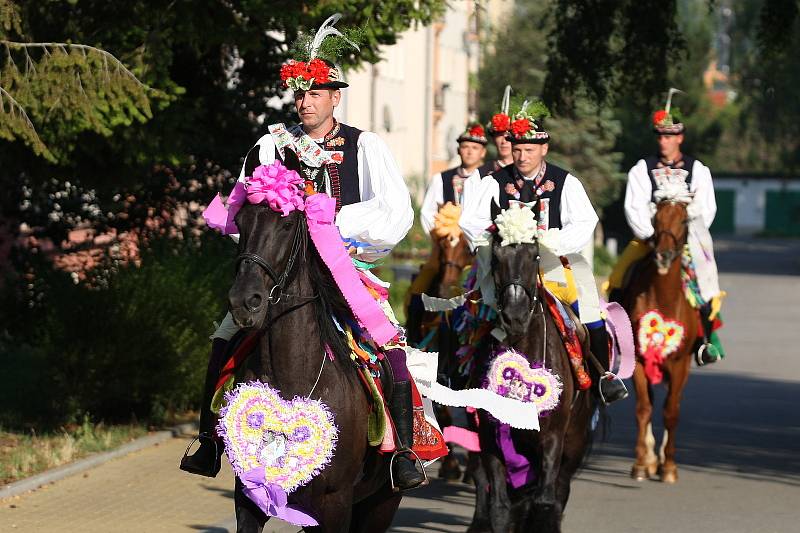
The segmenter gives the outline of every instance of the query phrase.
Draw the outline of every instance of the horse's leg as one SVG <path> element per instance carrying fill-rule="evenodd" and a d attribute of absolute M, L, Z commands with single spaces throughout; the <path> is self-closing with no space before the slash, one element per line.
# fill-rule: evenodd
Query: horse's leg
<path fill-rule="evenodd" d="M 489 479 L 479 453 L 473 452 L 469 452 L 468 459 L 468 470 L 475 486 L 476 497 L 474 513 L 471 523 L 467 531 L 469 533 L 482 533 L 491 531 L 491 526 L 489 512 L 489 500 L 490 490 Z"/>
<path fill-rule="evenodd" d="M 379 533 L 387 531 L 391 525 L 402 498 L 402 494 L 393 492 L 387 483 L 377 492 L 353 506 L 352 515 L 352 521 L 349 528 L 350 533 Z"/>
<path fill-rule="evenodd" d="M 495 533 L 505 533 L 510 530 L 511 514 L 511 503 L 507 492 L 506 483 L 506 470 L 504 465 L 499 456 L 494 453 L 489 452 L 485 453 L 481 452 L 481 457 L 485 470 L 489 484 L 489 518 L 491 526 L 491 530 Z"/>
<path fill-rule="evenodd" d="M 556 486 L 556 497 L 560 503 L 562 512 L 565 510 L 570 494 L 571 480 L 583 462 L 591 439 L 591 419 L 595 406 L 588 396 L 588 392 L 583 392 L 583 404 L 576 403 L 575 407 L 581 409 L 573 415 L 564 445 L 562 462 Z"/>
<path fill-rule="evenodd" d="M 536 454 L 537 469 L 536 473 L 540 476 L 534 496 L 533 505 L 533 519 L 532 523 L 536 525 L 536 531 L 544 533 L 561 532 L 562 506 L 556 495 L 556 491 L 562 460 L 565 437 L 565 428 L 555 426 L 539 433 Z"/>
<path fill-rule="evenodd" d="M 676 359 L 674 364 L 670 365 L 670 376 L 667 396 L 665 401 L 663 413 L 664 423 L 664 442 L 662 446 L 663 460 L 661 467 L 661 481 L 669 484 L 677 482 L 677 466 L 674 459 L 675 455 L 675 438 L 680 412 L 680 403 L 683 389 L 688 381 L 689 371 L 692 359 L 690 354 L 685 354 L 680 359 Z"/>
<path fill-rule="evenodd" d="M 237 524 L 236 533 L 261 533 L 268 518 L 262 510 L 249 498 L 243 493 L 241 481 L 237 477 L 234 494 L 235 512 L 236 520 Z"/>
<path fill-rule="evenodd" d="M 313 527 L 308 527 L 303 530 L 309 533 L 345 533 L 350 531 L 352 515 L 352 508 L 353 490 L 342 490 L 337 492 L 327 493 L 319 497 L 315 502 L 315 506 L 317 513 L 315 517 L 320 525 Z"/>
<path fill-rule="evenodd" d="M 636 364 L 633 376 L 636 398 L 637 438 L 635 451 L 636 459 L 631 471 L 631 476 L 635 479 L 640 481 L 656 474 L 658 462 L 653 449 L 654 445 L 651 422 L 652 410 L 652 388 L 647 379 L 641 364 Z"/>

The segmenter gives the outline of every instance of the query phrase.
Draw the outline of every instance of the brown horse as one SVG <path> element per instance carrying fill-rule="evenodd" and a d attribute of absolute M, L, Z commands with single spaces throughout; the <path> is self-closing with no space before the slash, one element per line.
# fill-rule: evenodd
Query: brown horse
<path fill-rule="evenodd" d="M 497 421 L 481 410 L 479 431 L 482 461 L 488 476 L 488 515 L 477 512 L 469 531 L 518 532 L 534 530 L 538 532 L 558 532 L 569 496 L 571 479 L 583 461 L 591 440 L 591 420 L 595 407 L 595 398 L 587 391 L 580 391 L 574 378 L 566 349 L 551 315 L 544 305 L 538 278 L 539 268 L 538 244 L 520 244 L 501 246 L 496 236 L 493 245 L 493 273 L 497 292 L 499 321 L 507 335 L 506 344 L 527 356 L 531 363 L 538 362 L 560 377 L 563 387 L 559 405 L 546 416 L 540 419 L 540 431 L 511 430 L 511 436 L 516 452 L 527 458 L 535 475 L 533 483 L 512 491 L 507 485 L 504 458 L 496 439 Z M 477 508 L 482 503 L 478 493 Z"/>
<path fill-rule="evenodd" d="M 675 461 L 676 428 L 678 424 L 682 391 L 688 380 L 694 344 L 698 334 L 698 322 L 697 311 L 693 309 L 684 296 L 681 279 L 682 255 L 688 236 L 688 224 L 687 207 L 685 203 L 666 200 L 657 205 L 654 223 L 653 251 L 640 265 L 630 284 L 622 292 L 622 303 L 636 329 L 643 314 L 656 309 L 666 321 L 674 321 L 683 325 L 684 335 L 676 351 L 668 355 L 661 366 L 667 388 L 667 395 L 663 410 L 664 434 L 660 454 L 656 455 L 651 419 L 653 408 L 653 386 L 646 375 L 643 358 L 639 356 L 633 376 L 636 393 L 637 440 L 636 447 L 636 459 L 631 472 L 633 478 L 640 480 L 659 475 L 662 482 L 673 483 L 677 482 L 677 467 Z M 641 354 L 638 337 L 636 333 L 637 354 Z"/>
<path fill-rule="evenodd" d="M 413 288 L 432 297 L 449 298 L 458 294 L 461 290 L 460 280 L 465 269 L 471 265 L 473 258 L 463 233 L 459 231 L 441 235 L 433 234 L 432 254 L 419 275 L 426 276 L 425 269 L 433 267 L 437 270 L 428 287 Z M 449 336 L 446 318 L 435 312 L 425 312 L 418 297 L 412 294 L 406 309 L 406 322 L 407 338 L 410 345 L 417 347 L 431 330 L 431 328 L 439 328 L 438 338 L 433 338 L 433 344 L 425 347 L 426 350 L 443 352 L 455 349 Z M 447 343 L 446 347 L 441 345 Z"/>
<path fill-rule="evenodd" d="M 257 351 L 247 360 L 241 373 L 244 381 L 260 380 L 279 390 L 285 399 L 308 396 L 324 402 L 333 414 L 339 437 L 332 461 L 309 483 L 289 495 L 290 502 L 300 506 L 318 520 L 319 525 L 305 531 L 369 533 L 387 531 L 400 502 L 401 494 L 392 492 L 389 485 L 389 458 L 367 444 L 368 416 L 372 407 L 350 358 L 349 348 L 337 331 L 332 316 L 353 318 L 326 265 L 321 260 L 309 238 L 305 215 L 297 210 L 284 217 L 263 204 L 245 204 L 236 216 L 236 223 L 240 231 L 239 254 L 235 281 L 229 293 L 230 309 L 236 323 L 242 327 L 263 331 Z M 237 533 L 260 533 L 268 517 L 242 492 L 242 483 L 237 479 L 235 498 Z M 331 361 L 326 354 L 326 344 L 335 356 Z"/>

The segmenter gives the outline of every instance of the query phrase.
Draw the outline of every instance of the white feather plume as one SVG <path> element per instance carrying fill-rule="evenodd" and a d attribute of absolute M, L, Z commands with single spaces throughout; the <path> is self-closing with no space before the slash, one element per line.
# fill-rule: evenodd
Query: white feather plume
<path fill-rule="evenodd" d="M 511 87 L 510 85 L 506 85 L 502 102 L 501 107 L 501 112 L 506 115 L 508 115 L 509 111 L 510 99 Z"/>
<path fill-rule="evenodd" d="M 360 50 L 359 46 L 351 40 L 346 38 L 339 30 L 333 27 L 342 17 L 342 13 L 337 13 L 326 19 L 317 31 L 311 44 L 310 53 L 310 59 L 315 58 L 324 40 L 331 35 L 339 36 L 357 50 Z"/>

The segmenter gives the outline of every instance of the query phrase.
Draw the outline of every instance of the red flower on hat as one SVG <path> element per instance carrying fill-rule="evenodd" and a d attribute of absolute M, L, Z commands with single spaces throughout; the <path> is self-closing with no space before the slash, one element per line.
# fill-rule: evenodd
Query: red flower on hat
<path fill-rule="evenodd" d="M 315 58 L 308 64 L 308 68 L 312 77 L 314 78 L 317 83 L 327 83 L 329 80 L 330 71 L 330 67 L 321 59 Z"/>
<path fill-rule="evenodd" d="M 485 132 L 483 127 L 482 126 L 478 124 L 479 125 L 473 125 L 473 126 L 469 128 L 468 132 L 469 136 L 474 137 L 483 137 L 485 136 Z"/>
<path fill-rule="evenodd" d="M 529 121 L 526 117 L 521 119 L 518 119 L 512 122 L 510 126 L 512 133 L 517 137 L 521 137 L 532 129 Z"/>
<path fill-rule="evenodd" d="M 309 80 L 314 79 L 316 83 L 325 83 L 329 82 L 330 67 L 321 59 L 316 58 L 307 63 L 299 61 L 291 60 L 281 66 L 280 73 L 281 80 L 283 81 L 284 87 L 288 86 L 286 82 L 290 79 L 301 78 L 305 80 Z"/>
<path fill-rule="evenodd" d="M 660 125 L 668 116 L 668 114 L 666 110 L 657 110 L 653 115 L 653 121 L 654 125 Z"/>
<path fill-rule="evenodd" d="M 511 121 L 510 117 L 504 113 L 497 113 L 491 118 L 492 127 L 495 132 L 503 132 L 507 131 L 510 127 Z"/>

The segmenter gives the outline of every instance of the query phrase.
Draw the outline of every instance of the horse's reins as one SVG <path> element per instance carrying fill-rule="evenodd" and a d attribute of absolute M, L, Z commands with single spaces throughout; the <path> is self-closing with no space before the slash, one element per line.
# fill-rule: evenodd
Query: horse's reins
<path fill-rule="evenodd" d="M 664 251 L 657 251 L 654 249 L 654 260 L 658 268 L 668 268 L 671 263 L 682 254 L 685 245 L 688 238 L 688 231 L 682 240 L 680 240 L 670 231 L 665 229 L 660 231 L 653 236 L 653 245 L 655 249 L 656 242 L 657 243 L 662 235 L 670 237 L 675 244 L 675 248 L 669 248 Z M 682 222 L 683 226 L 688 224 L 688 218 L 685 218 Z M 678 202 L 669 202 L 673 204 Z"/>
<path fill-rule="evenodd" d="M 250 261 L 262 268 L 275 283 L 270 291 L 267 299 L 266 330 L 271 330 L 273 325 L 281 318 L 303 307 L 320 297 L 318 292 L 311 296 L 285 293 L 285 289 L 292 281 L 296 261 L 307 242 L 302 231 L 305 227 L 301 220 L 296 226 L 290 251 L 290 255 L 283 272 L 279 276 L 265 259 L 256 253 L 246 252 L 239 254 L 236 260 L 236 271 L 238 272 L 240 265 L 244 262 Z M 303 301 L 284 310 L 276 316 L 271 316 L 272 305 L 277 305 L 284 298 L 297 298 Z M 307 396 L 309 398 L 319 382 L 327 357 L 327 354 L 324 350 L 321 366 L 315 382 Z M 271 344 L 272 336 L 269 334 L 267 343 L 271 355 L 273 352 Z M 245 303 L 250 312 L 254 311 Z"/>

